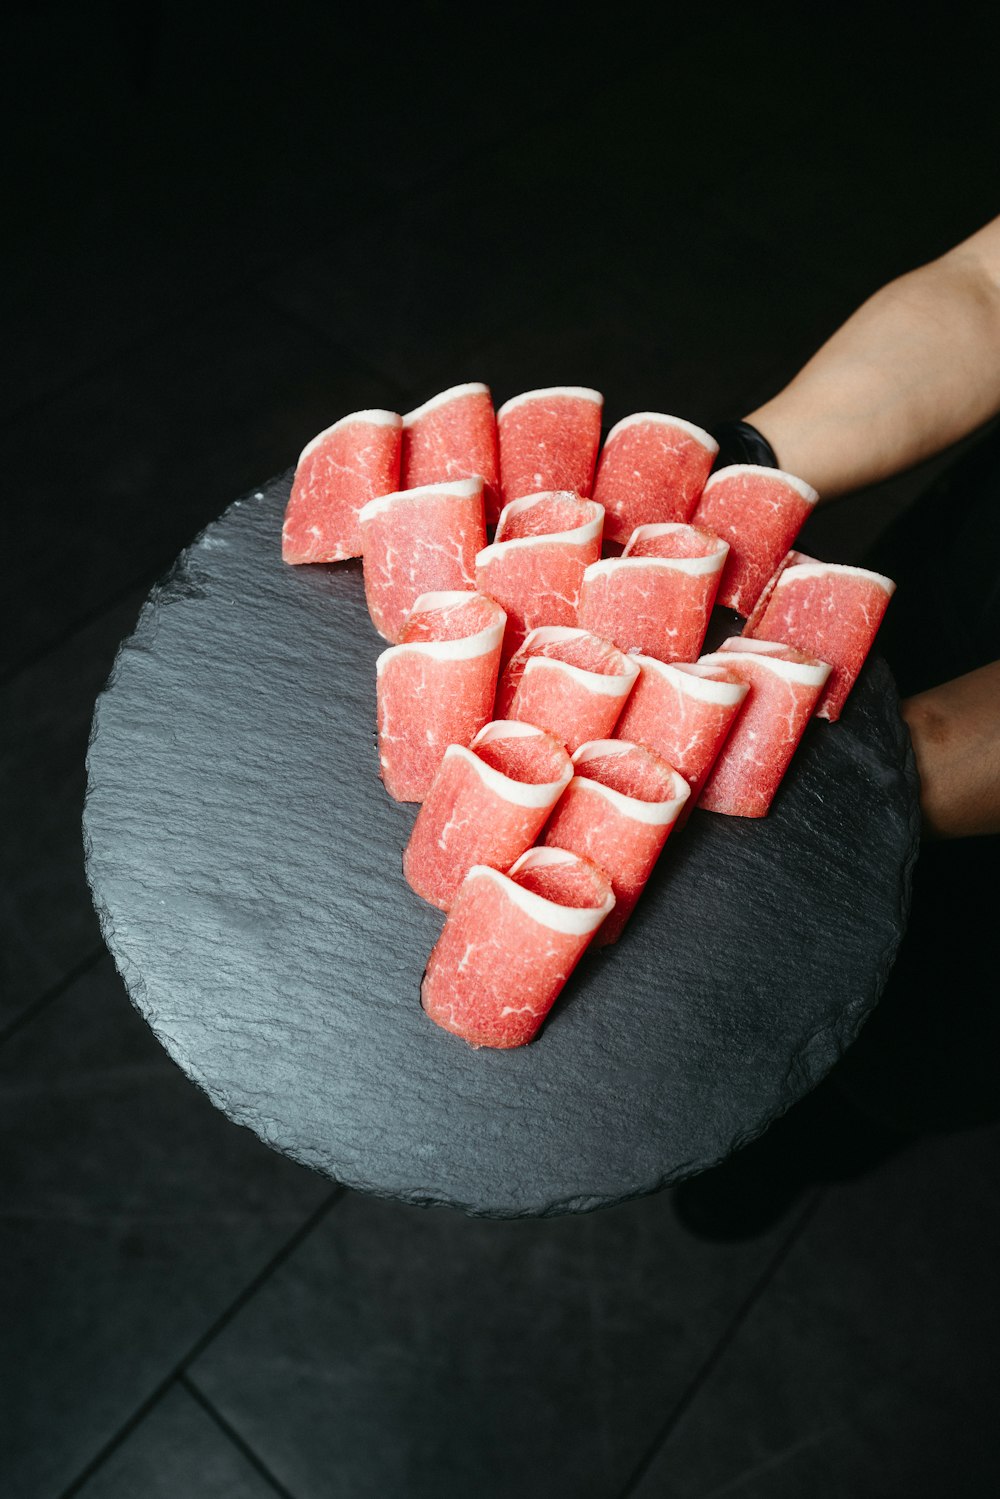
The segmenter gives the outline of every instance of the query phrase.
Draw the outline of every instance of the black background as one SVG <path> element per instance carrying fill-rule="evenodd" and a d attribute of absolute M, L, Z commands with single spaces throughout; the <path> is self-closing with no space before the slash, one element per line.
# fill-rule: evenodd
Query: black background
<path fill-rule="evenodd" d="M 288 466 L 318 428 L 365 404 L 407 409 L 450 383 L 485 379 L 499 400 L 536 385 L 581 382 L 605 391 L 608 421 L 647 407 L 705 423 L 743 413 L 776 389 L 860 300 L 888 278 L 941 252 L 998 212 L 995 10 L 777 6 L 580 9 L 412 4 L 400 21 L 382 7 L 41 4 L 14 6 L 4 49 L 3 399 L 6 543 L 0 552 L 3 772 L 2 1014 L 5 1381 L 4 1493 L 29 1496 L 546 1494 L 580 1496 L 991 1495 L 997 1490 L 995 1266 L 1000 1224 L 994 1130 L 926 1140 L 866 1179 L 828 1187 L 762 1241 L 732 1249 L 694 1243 L 674 1224 L 667 1195 L 551 1225 L 487 1224 L 338 1193 L 225 1122 L 172 1066 L 131 1008 L 102 946 L 82 875 L 83 754 L 94 699 L 153 579 L 234 496 Z M 920 474 L 821 512 L 803 549 L 851 561 L 921 485 Z"/>

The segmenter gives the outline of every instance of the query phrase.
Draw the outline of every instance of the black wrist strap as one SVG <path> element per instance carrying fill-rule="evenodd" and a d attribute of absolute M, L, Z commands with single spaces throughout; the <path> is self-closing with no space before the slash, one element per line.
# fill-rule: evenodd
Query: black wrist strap
<path fill-rule="evenodd" d="M 719 452 L 713 464 L 713 471 L 734 464 L 752 464 L 774 468 L 779 467 L 776 456 L 767 439 L 752 425 L 743 421 L 722 422 L 715 428 L 713 435 L 719 443 Z"/>

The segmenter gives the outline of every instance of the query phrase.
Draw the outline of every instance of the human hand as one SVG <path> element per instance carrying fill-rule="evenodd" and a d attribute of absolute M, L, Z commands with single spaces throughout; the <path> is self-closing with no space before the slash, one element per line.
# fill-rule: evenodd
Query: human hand
<path fill-rule="evenodd" d="M 925 838 L 951 838 L 1000 833 L 1000 660 L 905 700 L 900 708 L 910 730 L 921 784 L 921 807 Z"/>

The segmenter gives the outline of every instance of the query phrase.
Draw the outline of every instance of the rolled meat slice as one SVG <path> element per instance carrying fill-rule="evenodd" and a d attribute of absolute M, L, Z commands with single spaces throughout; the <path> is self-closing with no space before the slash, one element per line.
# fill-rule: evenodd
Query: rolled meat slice
<path fill-rule="evenodd" d="M 415 823 L 403 857 L 403 872 L 415 894 L 446 911 L 468 870 L 476 863 L 502 870 L 532 844 L 573 773 L 571 760 L 559 740 L 531 723 L 496 721 L 487 724 L 467 746 L 449 745 Z"/>
<path fill-rule="evenodd" d="M 607 739 L 584 744 L 572 755 L 575 773 L 556 806 L 545 831 L 544 843 L 576 852 L 602 869 L 611 881 L 616 904 L 595 938 L 596 946 L 615 942 L 626 924 L 689 795 L 689 785 L 675 769 L 644 746 L 621 739 Z"/>
<path fill-rule="evenodd" d="M 743 631 L 743 635 L 749 635 L 755 631 L 782 572 L 790 565 L 815 560 L 793 549 L 786 553 L 769 579 L 748 616 Z"/>
<path fill-rule="evenodd" d="M 731 545 L 719 589 L 718 603 L 748 615 L 818 499 L 817 491 L 801 479 L 779 470 L 757 465 L 733 465 L 720 469 L 708 479 L 693 518 L 694 523 L 719 536 Z"/>
<path fill-rule="evenodd" d="M 482 479 L 475 478 L 392 493 L 367 503 L 359 513 L 364 547 L 364 585 L 370 615 L 377 631 L 390 642 L 398 642 L 408 616 L 418 596 L 429 591 L 475 591 L 475 557 L 485 544 Z"/>
<path fill-rule="evenodd" d="M 494 541 L 483 549 L 476 558 L 477 590 L 496 600 L 505 609 L 508 621 L 504 647 L 505 659 L 518 649 L 530 629 L 544 625 L 576 626 L 581 582 L 586 567 L 600 557 L 604 508 L 569 491 L 549 491 L 510 501 L 501 513 Z"/>
<path fill-rule="evenodd" d="M 769 586 L 743 631 L 746 638 L 784 642 L 829 663 L 832 669 L 826 688 L 815 710 L 817 716 L 836 721 L 869 653 L 896 584 L 887 577 L 859 567 L 821 562 L 793 551 Z"/>
<path fill-rule="evenodd" d="M 402 464 L 399 488 L 407 489 L 478 476 L 483 479 L 485 512 L 488 525 L 494 523 L 499 512 L 499 458 L 496 421 L 490 389 L 483 383 L 469 383 L 451 387 L 402 417 Z"/>
<path fill-rule="evenodd" d="M 423 801 L 449 744 L 466 745 L 491 720 L 506 616 L 500 606 L 476 593 L 450 591 L 423 594 L 417 599 L 402 632 L 400 644 L 390 647 L 377 658 L 377 728 L 381 777 L 389 794 L 398 801 Z"/>
<path fill-rule="evenodd" d="M 718 443 L 705 430 L 683 419 L 658 413 L 644 412 L 628 416 L 613 427 L 607 436 L 599 461 L 592 497 L 605 507 L 605 539 L 624 544 L 637 526 L 667 522 L 687 522 L 695 509 L 718 451 Z"/>
<path fill-rule="evenodd" d="M 638 674 L 638 665 L 610 642 L 581 629 L 552 626 L 532 630 L 500 676 L 495 711 L 496 716 L 538 724 L 556 736 L 571 753 L 587 740 L 610 736 Z"/>
<path fill-rule="evenodd" d="M 371 499 L 392 492 L 399 487 L 402 419 L 397 413 L 381 410 L 365 410 L 345 416 L 312 439 L 300 454 L 282 528 L 282 555 L 285 562 L 296 564 L 338 561 L 362 556 L 362 536 L 358 517 L 360 509 Z"/>
<path fill-rule="evenodd" d="M 603 397 L 598 391 L 582 387 L 555 387 L 526 392 L 506 402 L 497 412 L 502 502 L 548 490 L 572 490 L 582 497 L 590 496 L 600 439 Z"/>
<path fill-rule="evenodd" d="M 484 866 L 472 867 L 461 886 L 427 966 L 421 988 L 422 1008 L 435 1023 L 476 1047 L 510 1048 L 531 1042 L 599 927 L 613 908 L 615 898 L 605 873 L 565 849 L 532 847 L 504 874 Z"/>
<path fill-rule="evenodd" d="M 703 662 L 668 664 L 647 656 L 633 656 L 641 671 L 620 717 L 615 731 L 616 737 L 643 744 L 673 766 L 690 786 L 691 794 L 685 813 L 697 799 L 700 789 L 750 691 L 749 682 L 726 667 L 707 665 Z"/>
<path fill-rule="evenodd" d="M 701 664 L 722 666 L 749 683 L 752 689 L 701 790 L 699 806 L 710 811 L 745 817 L 765 816 L 831 672 L 828 664 L 782 643 L 748 640 L 738 637 L 725 641 L 720 652 L 703 657 Z"/>
<path fill-rule="evenodd" d="M 584 572 L 578 615 L 580 626 L 612 641 L 624 651 L 645 654 L 664 661 L 689 661 L 699 655 L 728 552 L 728 544 L 707 532 L 685 524 L 667 523 L 641 526 L 633 532 L 622 556 L 593 563 Z"/>

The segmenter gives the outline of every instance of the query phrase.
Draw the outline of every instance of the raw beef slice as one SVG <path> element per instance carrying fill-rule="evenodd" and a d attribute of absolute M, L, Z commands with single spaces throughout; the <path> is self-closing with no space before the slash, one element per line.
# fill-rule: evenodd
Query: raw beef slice
<path fill-rule="evenodd" d="M 475 863 L 503 870 L 533 842 L 574 771 L 568 755 L 555 737 L 532 725 L 519 722 L 491 722 L 466 747 L 449 745 L 414 825 L 403 859 L 404 874 L 415 894 L 446 911 L 468 870 Z"/>
<path fill-rule="evenodd" d="M 435 1023 L 476 1047 L 512 1048 L 532 1040 L 599 927 L 615 905 L 609 879 L 597 867 L 567 851 L 546 847 L 530 849 L 504 874 L 484 866 L 474 866 L 464 880 L 428 962 L 421 989 L 423 1009 Z"/>
<path fill-rule="evenodd" d="M 403 629 L 400 643 L 384 651 L 377 659 L 377 730 L 381 775 L 387 791 L 398 801 L 423 801 L 449 744 L 467 745 L 492 717 L 505 622 L 503 609 L 476 593 L 452 591 L 423 594 L 417 599 Z"/>
<path fill-rule="evenodd" d="M 590 495 L 600 438 L 603 397 L 596 390 L 580 387 L 554 387 L 524 393 L 503 404 L 497 414 L 502 502 L 548 490 L 572 490 L 584 498 Z"/>
<path fill-rule="evenodd" d="M 755 610 L 744 631 L 744 637 L 784 642 L 831 664 L 830 679 L 815 711 L 817 716 L 836 721 L 872 646 L 895 586 L 891 579 L 860 567 L 824 563 L 790 552 L 788 561 L 768 588 L 763 606 Z"/>
<path fill-rule="evenodd" d="M 485 544 L 482 479 L 474 478 L 388 494 L 365 505 L 360 513 L 364 552 L 364 583 L 369 612 L 376 629 L 388 640 L 397 643 L 414 602 L 423 592 L 475 590 L 475 557 Z"/>
<path fill-rule="evenodd" d="M 640 668 L 639 678 L 631 692 L 616 726 L 615 736 L 645 745 L 677 770 L 691 788 L 691 797 L 685 811 L 695 802 L 703 782 L 730 731 L 750 689 L 748 682 L 728 669 L 699 662 L 667 664 L 653 658 L 638 655 L 633 657 Z"/>
<path fill-rule="evenodd" d="M 555 734 L 571 753 L 589 739 L 609 737 L 638 675 L 638 667 L 612 644 L 584 630 L 565 627 L 541 627 L 530 632 L 520 650 L 511 659 L 499 680 L 495 715 L 535 723 Z"/>
<path fill-rule="evenodd" d="M 483 479 L 486 521 L 493 525 L 499 512 L 499 457 L 495 414 L 489 387 L 480 383 L 467 383 L 442 392 L 402 418 L 402 462 L 400 488 L 407 489 L 478 476 Z"/>
<path fill-rule="evenodd" d="M 562 794 L 545 831 L 544 842 L 579 854 L 598 866 L 611 880 L 616 907 L 603 924 L 595 941 L 598 946 L 616 941 L 625 926 L 689 795 L 688 785 L 675 769 L 643 746 L 617 738 L 586 743 L 573 754 L 574 776 Z"/>
<path fill-rule="evenodd" d="M 693 518 L 695 524 L 729 542 L 730 550 L 719 588 L 718 603 L 748 615 L 818 499 L 817 491 L 801 479 L 779 470 L 757 465 L 733 465 L 718 470 L 708 480 Z"/>
<path fill-rule="evenodd" d="M 347 415 L 311 440 L 300 455 L 284 520 L 282 535 L 282 560 L 295 564 L 339 561 L 363 555 L 358 513 L 370 499 L 395 491 L 399 484 L 402 420 L 397 413 L 380 410 L 368 410 Z"/>
<path fill-rule="evenodd" d="M 765 816 L 831 672 L 828 664 L 780 643 L 731 638 L 724 643 L 719 653 L 702 658 L 703 664 L 721 666 L 748 681 L 751 689 L 743 709 L 702 788 L 699 806 L 710 811 L 746 817 Z"/>
<path fill-rule="evenodd" d="M 601 506 L 565 490 L 526 496 L 503 507 L 494 541 L 476 557 L 476 580 L 479 591 L 496 600 L 506 610 L 508 622 L 504 646 L 505 659 L 518 649 L 529 630 L 541 625 L 576 626 L 581 583 L 586 566 L 599 559 L 604 512 Z"/>
<path fill-rule="evenodd" d="M 615 643 L 622 651 L 642 653 L 665 661 L 689 661 L 696 657 L 703 642 L 729 546 L 714 535 L 685 524 L 666 523 L 639 527 L 633 532 L 621 557 L 604 559 L 588 567 L 582 580 L 579 625 Z"/>
<path fill-rule="evenodd" d="M 718 450 L 718 443 L 706 431 L 680 418 L 645 411 L 626 417 L 610 430 L 600 457 L 592 496 L 606 508 L 605 538 L 624 544 L 637 526 L 654 523 L 688 521 L 698 502 Z"/>

